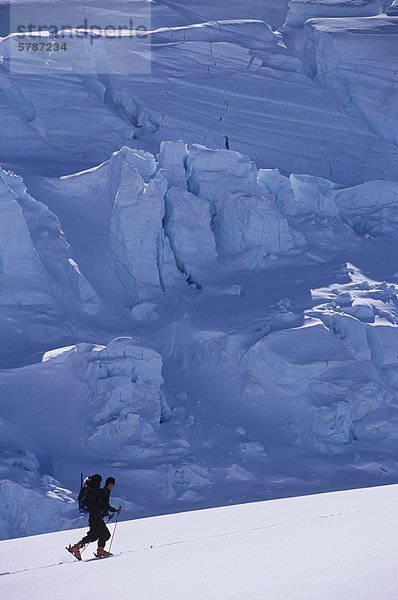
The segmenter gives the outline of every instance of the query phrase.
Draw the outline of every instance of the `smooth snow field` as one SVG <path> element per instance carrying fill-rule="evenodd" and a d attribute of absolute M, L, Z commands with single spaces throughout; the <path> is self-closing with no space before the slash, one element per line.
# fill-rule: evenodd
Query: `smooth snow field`
<path fill-rule="evenodd" d="M 187 0 L 55 2 L 51 0 L 0 2 L 0 537 L 6 550 L 0 571 L 21 573 L 0 578 L 14 599 L 25 590 L 51 589 L 65 578 L 68 597 L 81 587 L 80 571 L 89 582 L 103 568 L 108 592 L 136 590 L 142 598 L 393 598 L 396 590 L 393 531 L 395 484 L 398 480 L 398 29 L 397 2 L 378 0 Z M 69 565 L 62 548 L 86 525 L 76 503 L 81 476 L 97 472 L 117 479 L 111 502 L 124 507 L 115 551 L 120 555 L 102 564 Z M 145 45 L 133 27 L 116 39 L 80 27 L 70 30 L 65 48 L 60 50 L 65 31 L 32 33 L 22 41 L 17 22 L 27 16 L 67 19 L 73 6 L 79 16 L 120 24 L 139 13 L 149 18 Z"/>
<path fill-rule="evenodd" d="M 78 562 L 63 549 L 64 544 L 76 539 L 82 532 L 76 530 L 0 542 L 0 584 L 3 596 L 15 600 L 25 600 L 27 593 L 32 600 L 69 599 L 87 591 L 92 595 L 113 596 L 121 600 L 136 598 L 143 600 L 204 600 L 244 600 L 349 600 L 356 598 L 367 600 L 395 598 L 398 592 L 398 577 L 395 558 L 398 548 L 396 532 L 398 491 L 396 485 L 368 489 L 273 501 L 145 519 L 118 524 L 112 549 L 115 553 L 113 557 L 100 560 L 94 559 L 91 550 L 95 545 L 91 544 L 83 555 L 83 562 Z"/>

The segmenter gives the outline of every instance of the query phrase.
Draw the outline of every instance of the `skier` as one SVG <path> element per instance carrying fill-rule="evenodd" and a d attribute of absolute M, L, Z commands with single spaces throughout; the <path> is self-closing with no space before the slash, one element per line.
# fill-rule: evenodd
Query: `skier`
<path fill-rule="evenodd" d="M 101 515 L 98 546 L 96 557 L 105 557 L 113 555 L 105 550 L 105 545 L 111 536 L 109 530 L 103 520 L 106 517 L 112 518 L 115 513 L 120 514 L 121 510 L 121 506 L 117 509 L 111 506 L 109 502 L 111 493 L 116 485 L 115 477 L 108 477 L 105 482 L 105 486 L 99 490 L 99 495 L 100 515 Z M 112 512 L 112 515 L 108 514 Z"/>
<path fill-rule="evenodd" d="M 121 506 L 117 509 L 111 506 L 109 502 L 110 498 L 110 494 L 113 490 L 116 484 L 115 477 L 108 477 L 106 480 L 105 485 L 100 491 L 100 498 L 101 514 L 102 518 L 109 516 L 109 512 L 115 514 L 116 512 L 119 514 L 121 510 Z"/>
<path fill-rule="evenodd" d="M 102 478 L 98 473 L 89 478 L 89 486 L 85 496 L 85 504 L 89 512 L 89 532 L 80 541 L 73 545 L 69 545 L 67 550 L 75 556 L 78 560 L 82 560 L 81 554 L 80 550 L 89 543 L 98 540 L 98 546 L 96 556 L 99 558 L 111 556 L 111 553 L 105 551 L 105 545 L 111 534 L 102 519 L 110 513 L 120 513 L 121 507 L 117 510 L 109 504 L 110 494 L 116 483 L 114 477 L 108 477 L 104 488 L 100 489 Z"/>

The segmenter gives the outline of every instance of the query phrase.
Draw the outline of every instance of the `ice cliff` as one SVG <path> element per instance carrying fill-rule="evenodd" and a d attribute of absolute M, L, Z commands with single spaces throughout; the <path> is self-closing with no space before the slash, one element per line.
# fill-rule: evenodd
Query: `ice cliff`
<path fill-rule="evenodd" d="M 52 205 L 57 206 L 57 199 L 65 199 L 72 193 L 81 197 L 93 194 L 96 211 L 101 220 L 99 226 L 108 243 L 105 248 L 106 260 L 124 288 L 132 305 L 155 299 L 167 291 L 182 289 L 186 284 L 203 285 L 211 275 L 210 270 L 219 258 L 233 258 L 250 251 L 257 251 L 265 256 L 285 252 L 295 247 L 287 222 L 266 191 L 258 185 L 256 164 L 236 152 L 224 150 L 212 150 L 195 145 L 190 148 L 179 142 L 162 143 L 158 161 L 149 154 L 125 148 L 114 154 L 111 160 L 97 168 L 69 177 L 49 181 L 48 189 L 52 197 Z M 98 275 L 87 266 L 87 277 L 95 284 Z M 75 205 L 75 219 L 80 220 L 81 205 Z M 91 234 L 84 229 L 81 233 L 86 239 Z"/>
<path fill-rule="evenodd" d="M 49 305 L 70 300 L 87 312 L 98 312 L 101 303 L 93 288 L 82 275 L 76 263 L 73 259 L 71 249 L 64 237 L 59 220 L 44 204 L 35 200 L 28 194 L 21 178 L 2 170 L 0 174 L 0 200 L 2 208 L 0 254 L 1 304 L 18 305 Z"/>
<path fill-rule="evenodd" d="M 304 67 L 310 76 L 318 82 L 336 98 L 340 106 L 346 110 L 348 114 L 359 116 L 367 125 L 369 129 L 387 142 L 397 145 L 398 133 L 395 116 L 398 109 L 398 94 L 394 85 L 397 57 L 398 22 L 394 17 L 379 16 L 372 19 L 361 18 L 316 20 L 309 20 L 304 27 Z"/>
<path fill-rule="evenodd" d="M 383 0 L 290 0 L 285 25 L 288 27 L 302 27 L 308 19 L 329 17 L 348 17 L 363 16 L 368 17 L 377 15 L 383 12 Z"/>
<path fill-rule="evenodd" d="M 217 275 L 242 267 L 256 271 L 278 256 L 294 256 L 317 244 L 320 229 L 328 230 L 327 237 L 336 245 L 340 236 L 375 234 L 394 226 L 397 197 L 397 184 L 392 181 L 375 181 L 350 187 L 343 187 L 330 180 L 310 175 L 294 174 L 287 178 L 276 169 L 257 169 L 255 163 L 239 153 L 224 149 L 214 150 L 198 145 L 188 146 L 182 142 L 163 142 L 157 158 L 146 152 L 124 148 L 98 167 L 68 177 L 47 180 L 44 193 L 39 194 L 55 210 L 60 211 L 63 230 L 72 241 L 77 262 L 83 266 L 85 277 L 80 274 L 73 260 L 64 258 L 64 272 L 54 260 L 54 251 L 35 234 L 36 245 L 43 260 L 58 279 L 63 290 L 69 287 L 83 298 L 89 307 L 99 296 L 106 305 L 111 298 L 109 288 L 120 294 L 122 289 L 129 307 L 147 302 L 158 301 L 166 294 L 178 294 L 211 285 Z M 29 197 L 29 207 L 38 207 L 47 219 L 53 219 L 59 236 L 61 225 L 46 207 Z M 102 259 L 98 262 L 87 262 L 87 244 Z M 96 228 L 86 217 L 87 211 L 96 212 Z M 62 236 L 53 243 L 67 251 L 68 245 Z M 302 223 L 312 217 L 314 224 L 303 229 Z M 68 217 L 64 218 L 65 202 L 68 207 Z M 77 233 L 75 222 L 81 223 Z"/>
<path fill-rule="evenodd" d="M 299 58 L 289 49 L 280 34 L 275 34 L 265 21 L 250 19 L 236 19 L 160 28 L 150 31 L 151 57 L 151 73 L 96 75 L 107 49 L 106 40 L 98 40 L 89 53 L 83 40 L 71 37 L 67 63 L 55 54 L 48 60 L 32 57 L 28 67 L 36 72 L 34 80 L 24 73 L 25 64 L 20 60 L 12 70 L 9 65 L 10 50 L 18 41 L 14 34 L 0 42 L 0 53 L 4 58 L 2 68 L 3 145 L 0 149 L 1 161 L 12 164 L 17 156 L 26 162 L 39 154 L 43 159 L 39 168 L 41 174 L 63 173 L 61 164 L 69 164 L 69 172 L 98 162 L 123 145 L 135 146 L 157 155 L 162 141 L 176 140 L 205 145 L 213 149 L 226 147 L 247 155 L 260 167 L 278 168 L 285 173 L 302 172 L 332 179 L 345 184 L 361 183 L 368 178 L 395 178 L 397 158 L 392 135 L 378 136 L 383 124 L 369 126 L 366 110 L 352 111 L 345 100 L 341 109 L 340 101 L 307 76 L 311 66 L 303 68 Z M 367 70 L 365 35 L 354 37 L 360 45 L 358 52 L 364 53 L 364 69 Z M 72 74 L 86 54 L 88 72 L 84 75 Z M 321 25 L 309 26 L 311 40 L 319 35 Z M 134 60 L 134 51 L 127 45 L 125 62 Z M 345 39 L 344 32 L 349 23 L 342 19 L 338 23 L 343 32 L 338 39 Z M 388 32 L 392 45 L 397 40 L 394 31 Z M 31 141 L 28 148 L 20 141 L 28 136 Z M 390 71 L 394 54 L 383 68 Z M 335 57 L 330 56 L 330 70 L 336 63 Z M 367 26 L 377 32 L 377 23 Z M 381 110 L 379 121 L 387 114 Z M 311 42 L 307 55 L 314 50 Z"/>

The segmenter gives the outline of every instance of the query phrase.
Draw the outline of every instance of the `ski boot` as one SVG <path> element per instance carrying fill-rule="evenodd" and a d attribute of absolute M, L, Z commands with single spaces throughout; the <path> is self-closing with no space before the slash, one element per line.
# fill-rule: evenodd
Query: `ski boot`
<path fill-rule="evenodd" d="M 103 558 L 112 556 L 112 553 L 108 552 L 103 548 L 105 547 L 98 547 L 97 551 L 94 555 L 98 558 Z"/>
<path fill-rule="evenodd" d="M 69 552 L 74 555 L 77 560 L 81 561 L 82 559 L 82 558 L 80 551 L 81 545 L 78 543 L 74 545 L 73 546 L 69 544 L 69 547 L 66 548 L 68 551 Z"/>

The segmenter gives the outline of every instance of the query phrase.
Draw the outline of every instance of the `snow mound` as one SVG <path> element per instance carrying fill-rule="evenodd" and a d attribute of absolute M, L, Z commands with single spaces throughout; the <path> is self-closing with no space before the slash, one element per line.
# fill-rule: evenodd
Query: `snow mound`
<path fill-rule="evenodd" d="M 4 479 L 0 480 L 0 504 L 3 516 L 0 520 L 0 537 L 3 539 L 36 535 L 49 530 L 57 531 L 68 529 L 78 521 L 76 510 L 76 503 L 69 490 L 64 490 L 56 480 L 44 475 L 39 481 L 29 482 L 32 487 Z M 0 454 L 0 465 L 3 459 Z"/>
<path fill-rule="evenodd" d="M 171 412 L 163 395 L 162 360 L 157 352 L 136 344 L 131 338 L 118 338 L 104 346 L 83 343 L 45 353 L 42 362 L 19 369 L 10 370 L 2 378 L 2 388 L 8 401 L 2 404 L 3 421 L 12 423 L 12 428 L 8 431 L 4 428 L 5 441 L 14 446 L 16 437 L 23 441 L 23 448 L 30 451 L 31 446 L 44 450 L 42 436 L 46 439 L 45 449 L 51 455 L 59 451 L 67 441 L 71 454 L 89 462 L 102 457 L 108 460 L 127 460 L 138 457 L 160 455 L 164 452 L 159 436 L 160 422 L 168 419 Z M 31 430 L 30 425 L 33 415 L 38 426 Z M 20 390 L 29 389 L 29 394 Z M 16 420 L 16 414 L 23 415 Z M 52 462 L 47 456 L 46 462 Z"/>
<path fill-rule="evenodd" d="M 378 327 L 366 324 L 351 316 L 327 310 L 318 309 L 312 312 L 304 327 L 272 332 L 251 347 L 242 359 L 242 364 L 247 373 L 247 384 L 242 396 L 248 399 L 256 397 L 267 407 L 282 404 L 290 422 L 295 423 L 297 427 L 298 443 L 311 443 L 320 448 L 327 444 L 350 444 L 353 440 L 370 439 L 381 434 L 395 440 L 394 428 L 380 416 L 391 408 L 395 399 L 390 388 L 389 375 L 382 369 L 387 365 L 397 365 L 397 357 L 390 352 L 398 341 L 398 329 L 394 327 Z"/>
<path fill-rule="evenodd" d="M 40 473 L 40 460 L 31 450 L 7 449 L 0 448 L 0 467 L 2 475 L 0 483 L 0 505 L 1 509 L 0 526 L 0 538 L 4 539 L 38 534 L 45 531 L 67 529 L 74 526 L 78 523 L 76 504 L 71 492 L 63 487 L 54 478 Z"/>
<path fill-rule="evenodd" d="M 58 370 L 72 377 L 84 378 L 86 390 L 86 401 L 88 410 L 86 426 L 90 432 L 86 440 L 87 449 L 94 455 L 111 459 L 126 460 L 134 458 L 157 455 L 162 451 L 156 446 L 159 441 L 157 431 L 162 418 L 162 411 L 166 412 L 168 408 L 162 396 L 163 379 L 161 374 L 162 360 L 157 352 L 135 345 L 131 338 L 117 338 L 104 347 L 85 344 L 46 353 L 42 359 L 51 371 L 58 366 Z"/>

